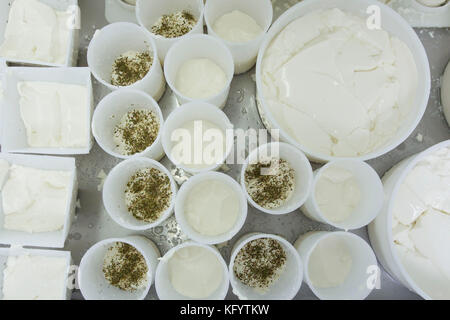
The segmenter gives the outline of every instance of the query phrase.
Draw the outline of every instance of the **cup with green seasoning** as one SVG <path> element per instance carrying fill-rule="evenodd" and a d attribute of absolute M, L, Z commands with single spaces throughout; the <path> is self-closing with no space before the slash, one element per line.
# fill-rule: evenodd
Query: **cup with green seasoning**
<path fill-rule="evenodd" d="M 146 230 L 158 226 L 172 214 L 177 190 L 177 186 L 170 172 L 162 165 L 157 161 L 146 158 L 138 157 L 123 161 L 113 168 L 106 178 L 103 189 L 103 202 L 106 210 L 113 220 L 123 227 L 132 230 Z"/>
<path fill-rule="evenodd" d="M 110 24 L 99 30 L 95 33 L 89 45 L 87 53 L 87 61 L 93 75 L 98 81 L 111 90 L 116 90 L 125 87 L 144 91 L 151 95 L 157 101 L 161 98 L 165 90 L 165 81 L 155 42 L 149 31 L 133 23 L 125 22 L 118 22 Z"/>
<path fill-rule="evenodd" d="M 137 0 L 136 5 L 136 16 L 139 23 L 142 27 L 147 29 L 152 35 L 156 42 L 158 50 L 158 56 L 163 64 L 166 54 L 172 45 L 177 41 L 189 34 L 203 34 L 203 18 L 204 4 L 203 0 Z"/>
<path fill-rule="evenodd" d="M 164 154 L 161 139 L 161 134 L 164 121 L 160 108 L 156 101 L 149 95 L 144 92 L 132 89 L 120 89 L 109 94 L 100 101 L 95 110 L 92 123 L 92 132 L 98 144 L 104 151 L 113 156 L 122 159 L 128 159 L 132 157 L 147 157 L 158 161 L 163 158 Z"/>

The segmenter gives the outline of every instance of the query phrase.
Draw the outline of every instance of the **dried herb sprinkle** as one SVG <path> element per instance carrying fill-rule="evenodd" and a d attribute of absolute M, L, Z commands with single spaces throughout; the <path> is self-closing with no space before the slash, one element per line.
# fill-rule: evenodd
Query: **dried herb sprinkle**
<path fill-rule="evenodd" d="M 134 291 L 145 286 L 147 282 L 147 277 L 148 267 L 142 254 L 135 247 L 123 242 L 116 242 L 110 247 L 108 249 L 104 259 L 103 268 L 103 272 L 106 280 L 113 286 L 126 291 Z"/>
<path fill-rule="evenodd" d="M 197 23 L 197 19 L 190 13 L 185 11 L 178 12 L 161 16 L 155 24 L 151 28 L 151 30 L 154 34 L 162 36 L 166 38 L 176 38 L 184 35 L 190 32 Z"/>
<path fill-rule="evenodd" d="M 111 84 L 117 86 L 127 86 L 131 85 L 140 80 L 144 78 L 149 71 L 153 63 L 153 57 L 149 51 L 139 52 L 130 51 L 121 55 L 114 61 L 112 69 Z"/>
<path fill-rule="evenodd" d="M 162 213 L 169 207 L 172 195 L 170 180 L 166 174 L 154 168 L 139 169 L 130 179 L 125 188 L 125 198 L 128 211 L 137 219 L 143 221 L 151 223 L 159 219 Z"/>

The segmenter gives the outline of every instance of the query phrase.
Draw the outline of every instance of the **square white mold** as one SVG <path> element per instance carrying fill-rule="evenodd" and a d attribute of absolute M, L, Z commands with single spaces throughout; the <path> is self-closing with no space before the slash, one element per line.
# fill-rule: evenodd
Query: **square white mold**
<path fill-rule="evenodd" d="M 64 226 L 61 230 L 50 232 L 28 233 L 28 232 L 8 230 L 4 229 L 4 218 L 2 200 L 2 192 L 0 189 L 0 244 L 7 244 L 21 246 L 27 246 L 53 248 L 63 248 L 64 244 L 69 232 L 73 217 L 75 212 L 78 187 L 75 160 L 74 158 L 64 157 L 58 157 L 31 155 L 23 155 L 0 153 L 0 159 L 6 160 L 10 165 L 14 164 L 43 170 L 68 171 L 71 173 L 71 178 L 68 192 L 69 198 L 66 205 Z"/>
<path fill-rule="evenodd" d="M 71 271 L 71 267 L 72 263 L 71 254 L 69 251 L 49 250 L 31 249 L 27 249 L 19 247 L 12 247 L 10 248 L 0 248 L 0 300 L 4 299 L 3 298 L 3 279 L 4 275 L 3 273 L 6 268 L 7 259 L 11 256 L 18 256 L 27 254 L 33 256 L 40 256 L 51 257 L 64 258 L 66 261 L 67 270 L 63 289 L 61 292 L 61 296 L 60 300 L 69 300 L 71 297 L 72 290 L 69 289 L 69 276 Z"/>
<path fill-rule="evenodd" d="M 66 62 L 63 64 L 57 64 L 39 61 L 4 58 L 8 64 L 32 65 L 37 66 L 47 66 L 58 67 L 65 66 L 67 67 L 72 66 L 76 66 L 77 62 L 79 43 L 79 38 L 80 28 L 74 23 L 75 27 L 71 29 L 70 33 L 68 50 L 66 54 Z M 74 14 L 74 22 L 80 22 L 80 12 L 78 4 L 78 0 L 38 0 L 41 2 L 59 11 L 67 11 Z M 11 6 L 14 0 L 0 0 L 0 45 L 4 40 L 4 36 Z"/>
<path fill-rule="evenodd" d="M 93 95 L 91 78 L 91 74 L 89 68 L 79 68 L 75 67 L 63 68 L 44 68 L 22 67 L 7 67 L 4 72 L 3 83 L 3 100 L 0 120 L 2 123 L 0 127 L 2 129 L 1 140 L 2 152 L 44 154 L 63 155 L 88 154 L 93 145 L 93 141 L 91 131 L 91 123 L 93 108 Z M 86 146 L 81 148 L 36 148 L 28 146 L 26 129 L 20 113 L 20 96 L 17 88 L 17 84 L 22 81 L 34 81 L 55 82 L 59 83 L 81 85 L 86 87 L 88 92 L 86 104 L 87 111 L 86 142 Z"/>

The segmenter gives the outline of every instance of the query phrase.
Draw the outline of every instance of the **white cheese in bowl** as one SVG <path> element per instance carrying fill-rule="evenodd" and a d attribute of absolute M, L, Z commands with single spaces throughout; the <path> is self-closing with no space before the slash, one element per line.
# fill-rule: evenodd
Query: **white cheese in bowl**
<path fill-rule="evenodd" d="M 407 176 L 398 191 L 393 210 L 393 235 L 394 245 L 397 250 L 398 255 L 406 271 L 419 287 L 433 299 L 450 299 L 450 148 L 442 148 L 419 162 Z"/>
<path fill-rule="evenodd" d="M 383 30 L 368 30 L 365 19 L 336 9 L 311 12 L 295 20 L 288 25 L 275 37 L 266 50 L 261 66 L 262 92 L 268 110 L 280 128 L 290 137 L 309 150 L 325 156 L 346 157 L 355 157 L 365 155 L 386 145 L 394 138 L 411 109 L 418 82 L 417 70 L 412 53 L 405 43 Z"/>

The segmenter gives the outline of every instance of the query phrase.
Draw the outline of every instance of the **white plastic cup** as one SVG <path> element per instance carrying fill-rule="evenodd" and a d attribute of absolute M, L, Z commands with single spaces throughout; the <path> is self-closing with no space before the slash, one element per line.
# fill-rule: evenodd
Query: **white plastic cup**
<path fill-rule="evenodd" d="M 294 299 L 300 289 L 303 279 L 303 266 L 302 261 L 297 251 L 292 244 L 282 237 L 273 234 L 251 233 L 240 238 L 236 243 L 233 248 L 230 260 L 229 269 L 230 282 L 233 289 L 233 293 L 241 300 L 290 300 Z M 280 277 L 271 285 L 266 293 L 260 293 L 253 288 L 246 285 L 236 278 L 234 271 L 234 264 L 238 253 L 248 242 L 263 238 L 267 238 L 277 240 L 285 251 L 287 259 L 285 268 Z"/>
<path fill-rule="evenodd" d="M 450 127 L 450 62 L 449 62 L 446 68 L 442 78 L 441 85 L 441 97 L 444 115 Z M 450 6 L 450 1 L 449 4 Z"/>
<path fill-rule="evenodd" d="M 95 33 L 89 45 L 87 53 L 87 57 L 89 68 L 96 79 L 105 86 L 111 90 L 116 90 L 124 87 L 116 86 L 111 84 L 111 77 L 114 61 L 121 55 L 131 50 L 140 52 L 149 51 L 153 56 L 153 63 L 150 69 L 144 78 L 125 88 L 142 90 L 148 93 L 157 101 L 161 98 L 165 90 L 165 82 L 162 69 L 158 59 L 158 55 L 155 42 L 150 34 L 147 30 L 129 22 L 118 22 L 106 26 Z"/>
<path fill-rule="evenodd" d="M 332 161 L 315 171 L 312 191 L 306 202 L 301 209 L 304 214 L 310 218 L 316 221 L 328 224 L 337 228 L 345 230 L 352 230 L 361 228 L 369 224 L 379 213 L 383 204 L 384 198 L 384 192 L 382 183 L 380 178 L 374 169 L 365 162 L 357 160 L 345 159 L 347 160 L 338 160 Z M 333 167 L 343 169 L 351 172 L 358 184 L 361 194 L 360 202 L 351 215 L 343 221 L 339 222 L 334 222 L 327 218 L 319 208 L 316 198 L 316 190 L 317 184 L 326 170 Z"/>
<path fill-rule="evenodd" d="M 229 286 L 229 279 L 227 266 L 223 258 L 220 253 L 215 247 L 190 241 L 188 241 L 173 248 L 166 253 L 160 261 L 156 271 L 155 286 L 158 297 L 162 300 L 192 300 L 192 299 L 178 293 L 172 285 L 170 280 L 170 276 L 168 266 L 171 257 L 179 250 L 188 247 L 199 247 L 207 249 L 216 256 L 223 268 L 222 282 L 215 292 L 203 300 L 224 300 L 228 292 Z"/>
<path fill-rule="evenodd" d="M 156 245 L 150 240 L 142 236 L 131 236 L 122 238 L 113 238 L 100 241 L 87 250 L 81 260 L 78 272 L 78 282 L 83 297 L 87 300 L 143 300 L 146 296 L 154 281 L 156 270 L 160 257 L 160 253 Z M 103 266 L 105 255 L 110 247 L 117 242 L 122 242 L 131 245 L 141 253 L 145 259 L 148 268 L 147 279 L 147 284 L 144 289 L 129 291 L 122 290 L 111 285 L 106 279 L 103 272 Z"/>
<path fill-rule="evenodd" d="M 128 3 L 124 0 L 105 0 L 105 16 L 106 20 L 110 23 L 121 22 L 130 22 L 137 23 L 136 13 L 135 9 L 135 5 Z"/>
<path fill-rule="evenodd" d="M 353 158 L 364 161 L 376 158 L 394 149 L 408 138 L 422 119 L 428 103 L 431 85 L 431 78 L 429 62 L 423 44 L 414 30 L 403 18 L 391 8 L 385 5 L 369 0 L 311 0 L 301 2 L 293 6 L 275 21 L 265 37 L 262 44 L 257 59 L 256 74 L 258 110 L 264 125 L 269 129 L 273 128 L 280 129 L 280 140 L 291 144 L 299 148 L 313 161 L 323 163 L 340 158 L 325 154 L 304 146 L 295 139 L 278 124 L 268 107 L 263 95 L 262 62 L 268 47 L 276 36 L 291 22 L 313 11 L 337 8 L 364 18 L 368 17 L 366 11 L 369 6 L 377 4 L 382 18 L 382 28 L 405 43 L 411 51 L 417 67 L 418 79 L 418 85 L 414 102 L 406 118 L 402 120 L 402 124 L 395 136 L 386 144 L 369 153 Z"/>
<path fill-rule="evenodd" d="M 204 102 L 194 102 L 183 105 L 176 109 L 167 117 L 162 130 L 162 144 L 165 154 L 168 156 L 169 160 L 186 172 L 193 174 L 201 173 L 218 169 L 225 161 L 231 152 L 234 144 L 233 135 L 229 133 L 234 127 L 224 112 L 219 109 L 215 106 Z M 178 163 L 172 155 L 172 150 L 174 146 L 174 142 L 172 140 L 172 133 L 187 123 L 193 121 L 207 121 L 214 124 L 223 131 L 225 142 L 226 143 L 224 153 L 221 162 L 202 168 L 195 168 L 189 167 L 184 164 Z M 191 143 L 194 143 L 193 138 Z"/>
<path fill-rule="evenodd" d="M 432 296 L 423 290 L 410 275 L 403 265 L 395 247 L 392 230 L 393 208 L 398 197 L 400 188 L 408 175 L 416 166 L 422 160 L 442 148 L 450 148 L 450 139 L 433 146 L 422 152 L 405 159 L 396 165 L 385 174 L 382 179 L 386 197 L 381 212 L 368 227 L 368 232 L 371 244 L 380 262 L 389 274 L 399 281 L 408 288 L 427 300 L 431 300 Z"/>
<path fill-rule="evenodd" d="M 102 149 L 109 154 L 115 157 L 123 159 L 128 159 L 134 157 L 147 157 L 159 161 L 164 157 L 164 152 L 161 141 L 161 133 L 164 122 L 163 116 L 160 108 L 156 101 L 149 95 L 142 91 L 131 89 L 120 89 L 109 94 L 103 98 L 97 106 L 94 112 L 92 126 L 92 132 L 97 142 Z M 116 151 L 116 144 L 114 140 L 114 130 L 126 113 L 135 109 L 146 109 L 154 112 L 158 119 L 160 128 L 156 140 L 142 152 L 132 155 L 124 155 Z"/>
<path fill-rule="evenodd" d="M 373 273 L 372 268 L 379 271 L 375 255 L 368 243 L 358 236 L 350 232 L 313 232 L 300 236 L 294 245 L 299 253 L 304 264 L 304 278 L 309 287 L 318 298 L 322 300 L 364 300 L 370 294 L 373 289 L 369 280 Z M 319 242 L 330 237 L 339 237 L 347 246 L 352 258 L 352 263 L 351 270 L 346 280 L 340 286 L 329 288 L 319 288 L 313 285 L 309 276 L 309 265 L 310 257 Z"/>
<path fill-rule="evenodd" d="M 273 9 L 271 0 L 229 0 L 225 1 L 221 0 L 209 0 L 205 5 L 205 20 L 208 30 L 208 34 L 218 38 L 225 43 L 230 50 L 233 56 L 235 67 L 235 74 L 241 74 L 248 71 L 255 65 L 258 52 L 265 35 L 271 25 L 273 17 Z M 260 35 L 250 41 L 239 43 L 233 42 L 223 39 L 215 32 L 213 27 L 216 20 L 225 14 L 232 12 L 234 10 L 238 10 L 248 15 L 254 19 L 263 31 Z"/>
<path fill-rule="evenodd" d="M 250 205 L 262 212 L 275 215 L 283 215 L 294 211 L 298 209 L 304 204 L 311 192 L 313 180 L 313 171 L 310 163 L 302 151 L 286 143 L 273 142 L 263 145 L 252 151 L 242 167 L 241 174 L 241 185 L 244 192 Z M 289 162 L 290 167 L 295 170 L 295 187 L 292 196 L 281 206 L 275 209 L 268 209 L 261 206 L 253 200 L 247 191 L 245 180 L 245 173 L 250 163 L 257 163 L 261 156 L 270 155 L 278 149 L 279 151 L 279 157 Z"/>
<path fill-rule="evenodd" d="M 177 222 L 184 233 L 191 239 L 197 242 L 205 244 L 217 244 L 225 242 L 234 237 L 241 229 L 246 221 L 247 213 L 247 202 L 240 186 L 234 179 L 229 176 L 222 173 L 214 172 L 207 172 L 196 175 L 192 177 L 182 185 L 177 195 L 175 206 L 175 214 Z M 195 230 L 193 228 L 186 219 L 184 212 L 184 208 L 189 194 L 192 189 L 200 183 L 206 181 L 210 181 L 212 180 L 216 180 L 226 184 L 234 190 L 239 199 L 239 213 L 236 221 L 233 227 L 227 232 L 223 234 L 215 236 L 208 236 L 201 234 Z"/>
<path fill-rule="evenodd" d="M 171 174 L 165 167 L 155 160 L 139 157 L 125 160 L 112 169 L 105 180 L 103 191 L 103 202 L 106 210 L 114 221 L 121 226 L 127 229 L 139 231 L 150 229 L 157 226 L 167 219 L 172 214 L 174 206 L 177 190 L 177 186 Z M 136 219 L 132 214 L 128 212 L 125 202 L 125 192 L 126 186 L 129 180 L 139 169 L 154 168 L 169 176 L 172 194 L 169 207 L 162 213 L 159 219 L 151 223 Z"/>
<path fill-rule="evenodd" d="M 136 5 L 136 15 L 138 22 L 142 27 L 147 29 L 155 40 L 158 49 L 158 53 L 161 63 L 164 63 L 166 55 L 173 44 L 189 35 L 196 34 L 203 34 L 203 23 L 204 5 L 203 0 L 137 0 Z M 180 37 L 174 38 L 166 38 L 162 36 L 154 34 L 151 31 L 152 26 L 156 23 L 161 16 L 178 12 L 186 11 L 192 14 L 197 20 L 197 22 L 190 32 Z"/>
<path fill-rule="evenodd" d="M 234 65 L 233 58 L 229 49 L 219 39 L 206 35 L 193 35 L 185 37 L 173 45 L 167 54 L 164 64 L 164 72 L 168 84 L 177 97 L 179 103 L 183 104 L 194 101 L 201 101 L 213 104 L 222 109 L 226 103 L 234 73 Z M 227 77 L 227 83 L 220 93 L 205 99 L 194 99 L 181 94 L 176 87 L 176 78 L 179 70 L 186 61 L 197 58 L 206 58 L 216 63 L 225 73 Z"/>

